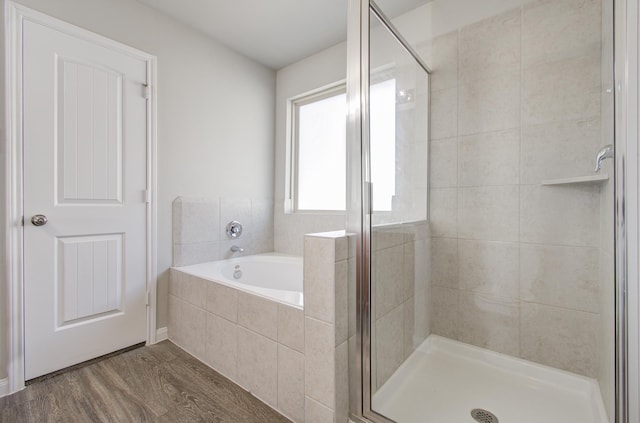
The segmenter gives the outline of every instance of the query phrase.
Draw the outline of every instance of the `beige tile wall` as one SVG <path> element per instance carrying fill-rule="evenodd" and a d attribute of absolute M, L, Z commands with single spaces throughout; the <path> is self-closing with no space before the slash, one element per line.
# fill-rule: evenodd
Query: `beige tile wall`
<path fill-rule="evenodd" d="M 274 251 L 281 253 L 302 256 L 304 248 L 304 234 L 319 233 L 330 231 L 340 230 L 345 228 L 345 215 L 340 213 L 334 214 L 285 213 L 283 205 L 284 199 L 276 201 L 274 216 Z"/>
<path fill-rule="evenodd" d="M 428 226 L 426 222 L 378 226 L 373 228 L 372 245 L 372 313 L 374 320 L 372 327 L 372 389 L 374 393 L 382 386 L 404 361 L 426 338 L 430 332 L 429 316 L 426 311 L 430 296 L 428 277 L 429 264 L 425 262 L 425 257 L 429 257 Z"/>
<path fill-rule="evenodd" d="M 327 423 L 338 422 L 343 423 L 348 421 L 348 402 L 349 394 L 348 371 L 348 287 L 349 240 L 344 231 L 331 232 L 305 235 L 304 240 L 305 355 L 305 421 Z"/>
<path fill-rule="evenodd" d="M 296 421 L 302 421 L 304 402 L 304 333 L 303 328 L 304 314 L 302 310 L 274 302 L 196 277 L 172 268 L 170 272 L 169 323 L 169 339 L 197 358 L 240 385 L 271 406 Z"/>
<path fill-rule="evenodd" d="M 173 266 L 182 266 L 223 259 L 237 256 L 261 253 L 274 251 L 273 230 L 274 212 L 272 199 L 255 199 L 207 198 L 177 197 L 173 203 Z M 240 238 L 233 240 L 228 238 L 225 231 L 227 223 L 233 220 L 239 221 L 243 226 L 243 232 Z M 244 253 L 231 253 L 230 248 L 233 244 L 244 248 Z"/>
<path fill-rule="evenodd" d="M 348 239 L 343 232 L 305 235 L 304 276 L 305 309 L 301 310 L 189 275 L 173 267 L 170 272 L 169 319 L 169 339 L 199 359 L 249 391 L 257 397 L 295 422 L 345 423 L 348 419 L 348 357 L 347 336 L 348 328 L 347 303 Z"/>
<path fill-rule="evenodd" d="M 543 180 L 592 174 L 593 159 L 601 144 L 601 0 L 595 0 L 536 1 L 438 37 L 419 47 L 433 70 L 431 147 L 432 333 L 596 378 L 600 340 L 597 329 L 602 319 L 600 261 L 607 261 L 600 251 L 600 212 L 601 190 L 600 185 L 541 186 Z"/>

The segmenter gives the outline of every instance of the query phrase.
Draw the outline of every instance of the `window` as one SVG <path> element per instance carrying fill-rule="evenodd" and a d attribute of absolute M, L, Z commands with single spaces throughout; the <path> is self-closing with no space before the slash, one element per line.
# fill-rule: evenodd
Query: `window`
<path fill-rule="evenodd" d="M 345 210 L 346 204 L 346 117 L 347 113 L 345 87 L 341 86 L 294 102 L 295 114 L 296 166 L 297 173 L 295 198 L 297 210 L 315 210 L 319 211 L 340 210 Z"/>
<path fill-rule="evenodd" d="M 347 111 L 345 85 L 340 85 L 309 94 L 292 100 L 290 109 L 291 129 L 288 191 L 291 206 L 288 211 L 344 211 L 346 207 L 346 121 Z M 374 188 L 373 199 L 374 211 L 391 211 L 395 188 L 395 79 L 388 79 L 379 83 L 373 84 L 370 89 L 370 127 L 372 180 Z"/>

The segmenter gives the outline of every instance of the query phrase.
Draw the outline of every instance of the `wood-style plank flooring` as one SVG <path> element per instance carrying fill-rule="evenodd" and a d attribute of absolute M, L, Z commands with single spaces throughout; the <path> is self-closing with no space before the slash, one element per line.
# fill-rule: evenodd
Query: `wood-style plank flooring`
<path fill-rule="evenodd" d="M 246 423 L 289 422 L 288 420 L 244 390 L 168 341 L 140 348 L 31 384 L 24 390 L 13 395 L 0 398 L 0 422 L 214 422 Z"/>

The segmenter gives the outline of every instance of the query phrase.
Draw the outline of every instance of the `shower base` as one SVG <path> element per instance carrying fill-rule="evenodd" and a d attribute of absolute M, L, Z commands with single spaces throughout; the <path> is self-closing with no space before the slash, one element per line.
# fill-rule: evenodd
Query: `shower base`
<path fill-rule="evenodd" d="M 485 410 L 496 416 L 500 423 L 516 422 L 521 423 L 608 423 L 597 382 L 592 379 L 512 357 L 437 336 L 431 335 L 405 362 L 378 391 L 373 398 L 373 409 L 400 423 L 475 423 L 470 411 L 477 409 Z"/>

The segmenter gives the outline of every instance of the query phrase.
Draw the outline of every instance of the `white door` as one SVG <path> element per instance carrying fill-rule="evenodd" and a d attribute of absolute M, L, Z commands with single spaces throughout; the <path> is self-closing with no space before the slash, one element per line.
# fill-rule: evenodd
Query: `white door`
<path fill-rule="evenodd" d="M 27 20 L 23 32 L 24 239 L 25 323 L 25 379 L 30 379 L 146 340 L 147 216 L 145 193 L 147 178 L 147 104 L 143 89 L 147 81 L 147 62 L 112 47 L 106 42 L 91 42 Z M 46 216 L 47 223 L 38 227 L 36 215 Z"/>

